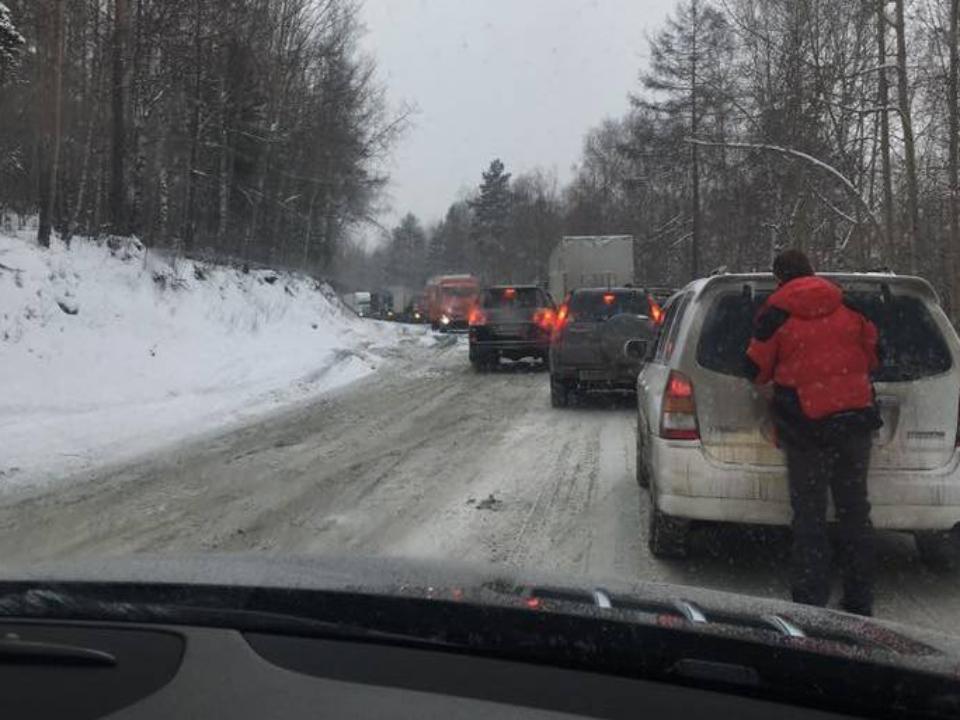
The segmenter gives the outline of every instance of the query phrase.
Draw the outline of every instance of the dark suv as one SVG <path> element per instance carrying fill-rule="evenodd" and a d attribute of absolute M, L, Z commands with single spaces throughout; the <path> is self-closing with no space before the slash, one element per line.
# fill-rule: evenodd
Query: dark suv
<path fill-rule="evenodd" d="M 471 312 L 469 318 L 469 360 L 477 371 L 481 372 L 497 365 L 501 356 L 510 359 L 540 358 L 546 361 L 549 349 L 551 328 L 555 314 L 554 304 L 550 296 L 539 287 L 532 285 L 489 286 L 481 294 L 479 302 Z"/>
<path fill-rule="evenodd" d="M 571 292 L 557 313 L 549 355 L 552 406 L 565 407 L 576 392 L 593 389 L 635 392 L 636 379 L 642 364 L 642 358 L 628 356 L 623 350 L 627 341 L 635 339 L 652 340 L 656 334 L 656 323 L 659 318 L 659 307 L 645 290 L 632 288 L 610 288 L 606 289 L 578 289 Z"/>

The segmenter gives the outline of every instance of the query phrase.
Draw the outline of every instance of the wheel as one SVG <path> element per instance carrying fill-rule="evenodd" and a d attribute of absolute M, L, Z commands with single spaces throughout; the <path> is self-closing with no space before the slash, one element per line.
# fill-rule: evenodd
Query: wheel
<path fill-rule="evenodd" d="M 921 561 L 928 567 L 939 572 L 951 572 L 957 570 L 960 565 L 960 544 L 957 537 L 953 532 L 947 531 L 939 532 L 934 531 L 930 532 L 917 532 L 914 536 Z"/>
<path fill-rule="evenodd" d="M 638 418 L 635 465 L 636 479 L 638 486 L 644 489 L 649 489 L 650 484 L 644 447 L 642 439 L 642 428 Z"/>
<path fill-rule="evenodd" d="M 651 503 L 648 530 L 648 545 L 653 556 L 662 559 L 681 559 L 688 556 L 688 545 L 689 521 L 671 517 L 664 514 L 656 508 L 655 499 L 651 498 Z"/>
<path fill-rule="evenodd" d="M 570 389 L 564 381 L 551 375 L 550 379 L 551 401 L 552 408 L 563 408 L 568 406 L 570 393 Z"/>

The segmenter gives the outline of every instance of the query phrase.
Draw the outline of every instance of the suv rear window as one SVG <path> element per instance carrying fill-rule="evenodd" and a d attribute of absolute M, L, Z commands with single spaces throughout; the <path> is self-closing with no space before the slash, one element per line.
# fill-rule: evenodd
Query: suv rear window
<path fill-rule="evenodd" d="M 546 294 L 537 288 L 491 288 L 484 291 L 482 296 L 481 305 L 486 308 L 501 308 L 508 307 L 531 308 L 541 308 L 546 307 L 550 304 L 547 300 Z"/>
<path fill-rule="evenodd" d="M 569 311 L 575 321 L 602 321 L 619 314 L 631 314 L 648 316 L 650 312 L 649 305 L 646 295 L 642 292 L 613 290 L 609 292 L 575 292 L 572 296 L 569 303 Z"/>
<path fill-rule="evenodd" d="M 874 375 L 874 380 L 882 382 L 910 381 L 942 373 L 950 369 L 952 361 L 946 341 L 922 299 L 906 295 L 885 297 L 878 292 L 854 292 L 847 295 L 878 328 L 881 367 Z M 701 366 L 720 373 L 739 376 L 743 374 L 743 357 L 752 335 L 753 317 L 770 293 L 756 293 L 752 299 L 739 293 L 726 293 L 715 298 L 705 319 L 697 351 L 697 361 Z"/>

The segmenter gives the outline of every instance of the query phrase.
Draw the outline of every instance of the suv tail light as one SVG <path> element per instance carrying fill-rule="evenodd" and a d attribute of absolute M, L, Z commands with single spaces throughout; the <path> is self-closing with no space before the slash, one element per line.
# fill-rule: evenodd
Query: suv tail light
<path fill-rule="evenodd" d="M 660 432 L 661 438 L 676 440 L 698 440 L 700 437 L 697 420 L 693 385 L 690 379 L 682 373 L 674 370 L 669 373 L 667 385 L 663 399 Z"/>
<path fill-rule="evenodd" d="M 556 317 L 556 313 L 550 308 L 543 308 L 535 311 L 533 315 L 533 322 L 539 327 L 544 330 L 550 330 L 555 325 Z"/>
<path fill-rule="evenodd" d="M 568 305 L 562 304 L 558 310 L 554 322 L 554 329 L 557 331 L 561 331 L 570 320 Z"/>
<path fill-rule="evenodd" d="M 486 324 L 487 320 L 485 313 L 479 307 L 474 307 L 470 312 L 468 316 L 468 322 L 469 326 L 478 326 Z"/>

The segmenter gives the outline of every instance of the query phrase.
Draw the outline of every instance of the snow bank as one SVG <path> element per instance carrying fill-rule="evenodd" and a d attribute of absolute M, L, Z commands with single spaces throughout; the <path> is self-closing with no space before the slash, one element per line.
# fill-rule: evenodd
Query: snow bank
<path fill-rule="evenodd" d="M 36 247 L 33 233 L 0 234 L 0 492 L 60 478 L 68 473 L 128 457 L 341 385 L 372 372 L 401 334 L 411 335 L 409 328 L 360 320 L 348 313 L 330 290 L 307 277 L 261 270 L 244 273 L 236 269 L 167 258 L 144 250 L 136 240 L 118 239 L 103 243 L 75 240 L 70 251 L 58 243 L 48 251 Z"/>

